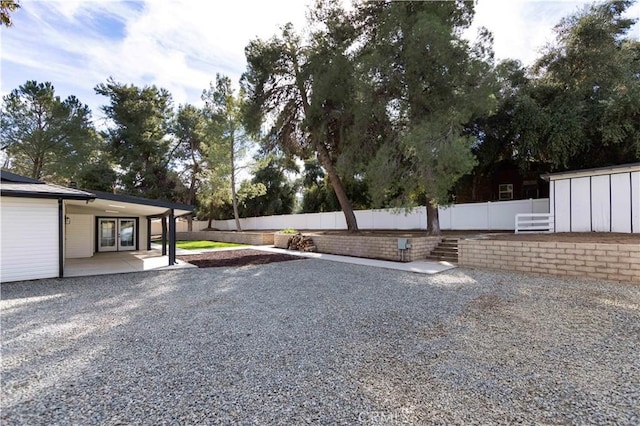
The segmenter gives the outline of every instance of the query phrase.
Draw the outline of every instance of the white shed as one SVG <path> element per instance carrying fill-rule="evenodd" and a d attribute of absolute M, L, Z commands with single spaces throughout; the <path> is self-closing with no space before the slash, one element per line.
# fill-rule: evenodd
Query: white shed
<path fill-rule="evenodd" d="M 640 163 L 622 165 L 549 174 L 542 177 L 550 183 L 550 214 L 555 217 L 555 232 L 605 232 L 640 233 Z"/>

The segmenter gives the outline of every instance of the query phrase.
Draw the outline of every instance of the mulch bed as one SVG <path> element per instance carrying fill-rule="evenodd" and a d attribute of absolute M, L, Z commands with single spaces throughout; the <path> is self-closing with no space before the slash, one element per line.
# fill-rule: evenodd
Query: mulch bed
<path fill-rule="evenodd" d="M 204 253 L 196 255 L 176 256 L 181 260 L 194 265 L 200 268 L 240 266 L 251 265 L 259 265 L 277 262 L 306 259 L 301 257 L 291 255 L 265 252 L 257 250 L 244 249 L 238 250 L 224 250 Z"/>

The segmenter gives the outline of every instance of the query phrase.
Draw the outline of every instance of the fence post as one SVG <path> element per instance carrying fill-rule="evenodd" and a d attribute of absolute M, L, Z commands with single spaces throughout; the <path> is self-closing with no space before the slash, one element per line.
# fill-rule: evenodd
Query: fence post
<path fill-rule="evenodd" d="M 489 200 L 487 203 L 487 230 L 492 230 L 491 223 L 491 203 Z"/>

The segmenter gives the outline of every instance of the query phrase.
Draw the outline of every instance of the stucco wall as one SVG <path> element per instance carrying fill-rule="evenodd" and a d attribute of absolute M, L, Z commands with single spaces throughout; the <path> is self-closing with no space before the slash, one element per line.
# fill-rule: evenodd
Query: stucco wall
<path fill-rule="evenodd" d="M 459 244 L 459 266 L 465 266 L 567 276 L 578 276 L 640 283 L 640 244 L 611 244 L 509 241 L 474 239 L 460 239 Z"/>
<path fill-rule="evenodd" d="M 94 215 L 70 214 L 66 214 L 69 223 L 65 225 L 65 258 L 83 258 L 92 256 L 94 249 L 93 225 Z"/>

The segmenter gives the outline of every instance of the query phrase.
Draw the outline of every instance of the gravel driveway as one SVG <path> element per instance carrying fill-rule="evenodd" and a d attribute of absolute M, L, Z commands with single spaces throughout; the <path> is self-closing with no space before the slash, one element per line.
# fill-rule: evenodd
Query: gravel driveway
<path fill-rule="evenodd" d="M 522 422 L 526 424 L 640 424 L 640 286 L 588 280 L 550 278 L 460 268 L 432 276 L 315 260 L 303 260 L 237 268 L 192 269 L 5 284 L 1 285 L 2 365 L 1 415 L 2 424 L 289 424 L 500 424 Z"/>

